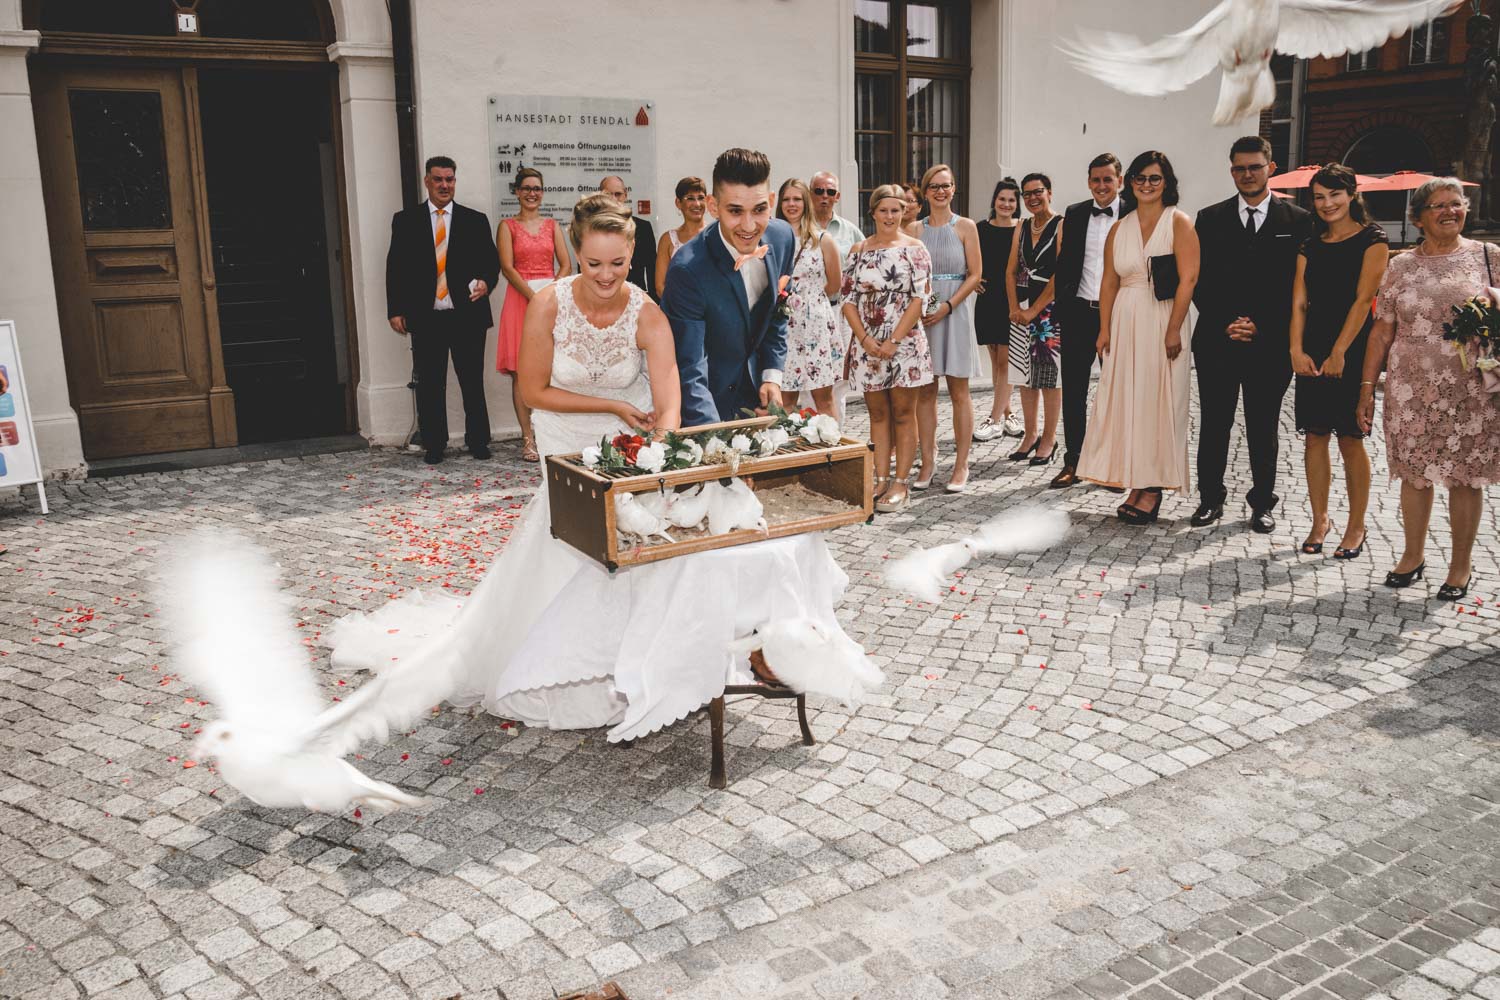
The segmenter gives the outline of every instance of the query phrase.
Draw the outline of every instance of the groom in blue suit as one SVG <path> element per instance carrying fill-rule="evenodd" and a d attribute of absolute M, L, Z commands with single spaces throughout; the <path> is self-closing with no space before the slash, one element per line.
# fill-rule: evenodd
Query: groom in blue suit
<path fill-rule="evenodd" d="M 669 267 L 661 304 L 673 330 L 682 389 L 682 425 L 693 426 L 740 418 L 742 409 L 764 410 L 772 404 L 781 405 L 781 380 L 787 352 L 787 319 L 776 309 L 782 279 L 790 277 L 795 261 L 796 235 L 787 223 L 772 218 L 775 206 L 769 185 L 770 163 L 762 152 L 737 148 L 723 152 L 714 165 L 710 207 L 719 219 L 678 250 Z"/>

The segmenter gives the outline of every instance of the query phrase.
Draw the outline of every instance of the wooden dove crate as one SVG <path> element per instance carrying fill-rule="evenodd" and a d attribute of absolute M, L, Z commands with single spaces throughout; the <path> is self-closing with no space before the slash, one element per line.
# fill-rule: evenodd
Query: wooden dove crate
<path fill-rule="evenodd" d="M 845 436 L 837 446 L 817 446 L 797 438 L 766 458 L 743 458 L 734 474 L 722 463 L 647 475 L 591 469 L 583 465 L 578 454 L 545 457 L 553 535 L 611 569 L 810 531 L 820 531 L 871 519 L 873 513 L 871 445 Z M 719 535 L 695 534 L 675 542 L 622 545 L 616 527 L 615 496 L 622 492 L 641 493 L 727 479 L 736 475 L 758 492 L 795 482 L 810 491 L 842 502 L 844 508 L 836 512 L 793 514 L 768 525 L 768 530 L 741 529 Z M 684 438 L 722 429 L 750 434 L 773 424 L 773 417 L 762 417 L 702 426 L 681 432 Z M 687 535 L 685 529 L 671 528 L 673 535 Z"/>

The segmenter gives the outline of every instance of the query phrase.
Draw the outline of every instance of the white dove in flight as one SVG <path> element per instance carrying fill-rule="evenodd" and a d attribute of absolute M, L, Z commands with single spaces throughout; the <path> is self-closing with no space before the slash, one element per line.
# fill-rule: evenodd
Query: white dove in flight
<path fill-rule="evenodd" d="M 1117 33 L 1094 33 L 1058 46 L 1079 69 L 1123 92 L 1151 97 L 1182 90 L 1219 66 L 1223 74 L 1213 125 L 1229 125 L 1275 103 L 1275 81 L 1269 65 L 1275 52 L 1302 58 L 1330 57 L 1377 48 L 1389 39 L 1455 9 L 1463 0 L 1223 0 L 1189 29 L 1149 43 Z"/>
<path fill-rule="evenodd" d="M 1007 555 L 1023 551 L 1041 551 L 1054 545 L 1066 535 L 1069 523 L 1068 516 L 1059 510 L 1027 507 L 1000 515 L 980 525 L 974 534 L 960 540 L 930 548 L 915 549 L 890 564 L 884 575 L 887 584 L 919 601 L 936 604 L 951 583 L 952 575 L 979 555 Z"/>
<path fill-rule="evenodd" d="M 302 808 L 318 812 L 338 812 L 355 803 L 381 813 L 426 801 L 390 784 L 372 779 L 341 758 L 351 747 L 347 726 L 329 727 L 330 715 L 346 721 L 350 713 L 343 705 L 328 712 L 313 683 L 306 652 L 295 633 L 288 596 L 279 589 L 275 566 L 261 550 L 233 534 L 202 534 L 182 545 L 168 566 L 162 604 L 182 672 L 220 710 L 220 717 L 206 725 L 193 750 L 199 759 L 216 758 L 220 775 L 249 799 L 266 808 Z M 371 682 L 358 691 L 368 701 Z M 434 703 L 424 697 L 417 712 Z M 364 731 L 381 728 L 367 721 Z"/>

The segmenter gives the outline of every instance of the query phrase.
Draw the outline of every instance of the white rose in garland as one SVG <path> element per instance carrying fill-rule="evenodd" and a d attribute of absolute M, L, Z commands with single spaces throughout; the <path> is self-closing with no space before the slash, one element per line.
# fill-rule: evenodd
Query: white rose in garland
<path fill-rule="evenodd" d="M 764 430 L 757 433 L 754 438 L 756 453 L 761 457 L 768 457 L 776 452 L 778 446 L 769 430 Z"/>
<path fill-rule="evenodd" d="M 729 445 L 722 438 L 716 437 L 711 437 L 704 449 L 703 454 L 704 459 L 708 461 L 714 461 L 721 460 L 720 456 L 726 455 L 731 450 Z"/>
<path fill-rule="evenodd" d="M 691 438 L 686 438 L 681 444 L 675 454 L 677 458 L 688 466 L 698 466 L 704 458 L 704 449 L 697 441 Z"/>
<path fill-rule="evenodd" d="M 653 442 L 640 448 L 633 464 L 644 472 L 653 473 L 661 471 L 666 462 L 666 446 L 660 442 Z"/>
<path fill-rule="evenodd" d="M 736 434 L 731 439 L 729 445 L 732 450 L 741 454 L 748 454 L 752 452 L 753 446 L 751 439 L 747 436 L 743 434 Z"/>
<path fill-rule="evenodd" d="M 832 417 L 825 414 L 818 414 L 808 419 L 806 425 L 800 429 L 800 436 L 811 444 L 829 446 L 838 444 L 841 439 L 840 429 L 836 421 Z"/>
<path fill-rule="evenodd" d="M 581 455 L 581 461 L 583 465 L 591 469 L 598 467 L 601 455 L 601 448 L 598 446 L 590 446 L 583 449 Z"/>

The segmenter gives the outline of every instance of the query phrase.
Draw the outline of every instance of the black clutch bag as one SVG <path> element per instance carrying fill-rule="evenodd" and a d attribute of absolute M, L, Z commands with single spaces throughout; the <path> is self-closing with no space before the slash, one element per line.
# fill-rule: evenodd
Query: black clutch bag
<path fill-rule="evenodd" d="M 1179 276 L 1175 256 L 1171 254 L 1150 257 L 1148 260 L 1151 280 L 1156 300 L 1165 301 L 1174 299 L 1179 288 Z"/>

